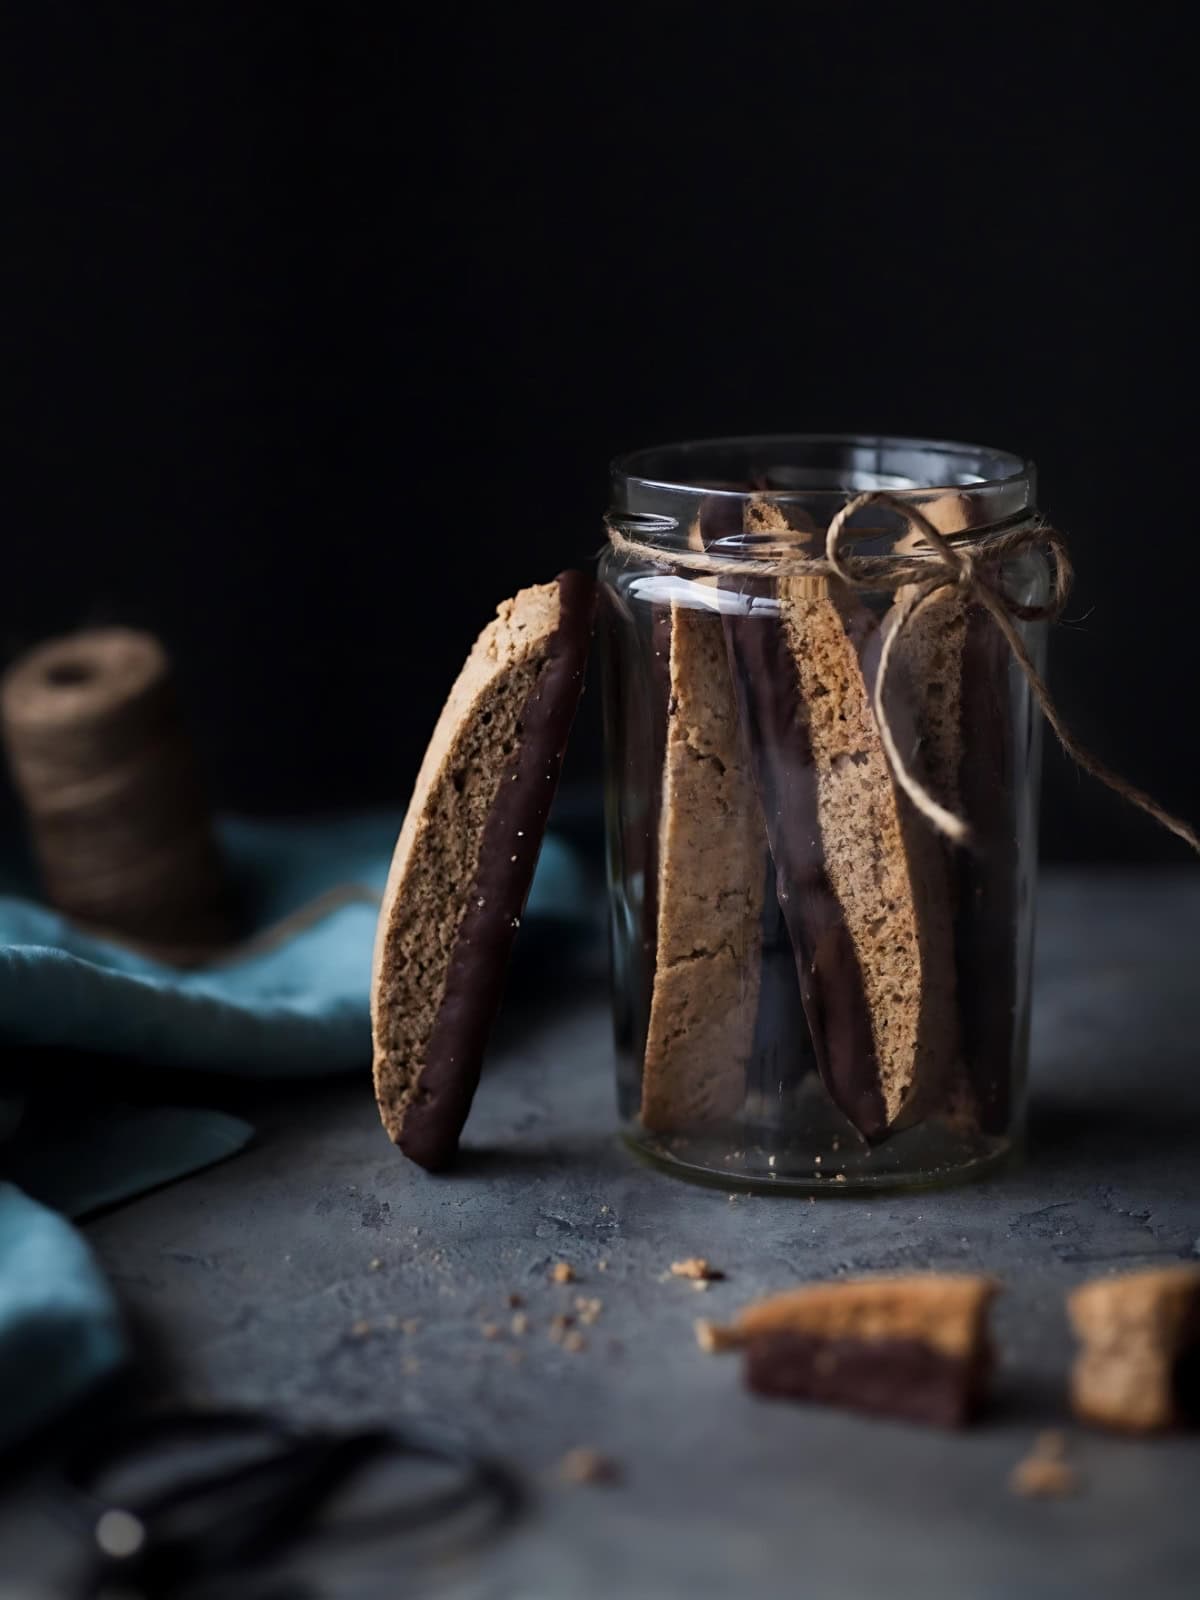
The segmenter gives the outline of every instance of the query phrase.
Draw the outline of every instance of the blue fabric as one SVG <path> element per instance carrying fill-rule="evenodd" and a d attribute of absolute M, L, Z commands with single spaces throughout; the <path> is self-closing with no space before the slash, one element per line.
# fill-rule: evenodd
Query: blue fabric
<path fill-rule="evenodd" d="M 158 1067 L 195 1068 L 253 1076 L 306 1075 L 363 1067 L 369 1054 L 368 981 L 377 907 L 367 902 L 344 904 L 284 943 L 234 964 L 197 972 L 181 972 L 79 932 L 45 906 L 8 894 L 0 877 L 0 1047 L 36 1046 L 113 1054 Z M 261 932 L 331 889 L 352 883 L 382 893 L 398 827 L 397 817 L 372 815 L 313 824 L 228 821 L 222 827 L 222 842 L 243 900 L 250 907 L 252 931 Z M 584 895 L 582 870 L 572 852 L 553 836 L 546 839 L 525 918 L 579 919 Z"/>
<path fill-rule="evenodd" d="M 124 1357 L 124 1342 L 114 1297 L 80 1235 L 55 1213 L 34 1202 L 8 1183 L 0 1183 L 0 1449 L 10 1445 L 84 1395 L 97 1381 L 115 1371 Z"/>
<path fill-rule="evenodd" d="M 336 1071 L 363 1064 L 368 1047 L 368 986 L 376 907 L 364 902 L 345 904 L 283 944 L 237 964 L 200 972 L 182 972 L 79 932 L 50 909 L 28 900 L 0 895 L 0 1040 L 7 1050 L 24 1045 L 101 1052 L 160 1067 L 189 1067 L 254 1076 Z M 332 887 L 353 882 L 381 892 L 397 830 L 396 818 L 366 817 L 319 825 L 228 822 L 221 831 L 223 845 L 253 929 L 263 930 Z"/>
<path fill-rule="evenodd" d="M 269 947 L 204 971 L 182 972 L 82 933 L 30 896 L 20 866 L 0 867 L 0 1174 L 22 1185 L 0 1184 L 0 1447 L 56 1411 L 120 1359 L 122 1347 L 112 1299 L 78 1235 L 28 1194 L 76 1218 L 208 1165 L 242 1149 L 254 1132 L 245 1120 L 212 1110 L 104 1103 L 103 1064 L 122 1060 L 164 1075 L 164 1094 L 173 1068 L 265 1079 L 367 1069 L 370 1057 L 369 980 L 377 907 L 373 899 L 341 904 Z M 382 892 L 400 820 L 390 813 L 315 823 L 267 823 L 236 819 L 222 823 L 221 842 L 253 938 L 330 891 L 350 885 Z M 586 874 L 572 851 L 554 836 L 546 838 L 524 920 L 526 953 L 541 931 L 560 942 L 564 927 L 590 926 Z M 46 1048 L 94 1057 L 100 1069 L 88 1082 L 94 1096 L 75 1113 L 40 1102 Z"/>

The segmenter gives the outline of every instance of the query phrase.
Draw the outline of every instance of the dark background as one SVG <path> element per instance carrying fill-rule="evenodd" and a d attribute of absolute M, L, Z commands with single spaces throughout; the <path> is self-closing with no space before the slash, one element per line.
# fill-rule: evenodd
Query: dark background
<path fill-rule="evenodd" d="M 220 802 L 274 812 L 404 800 L 436 711 L 470 641 L 499 598 L 597 549 L 609 456 L 636 445 L 717 432 L 854 428 L 968 438 L 1030 454 L 1040 463 L 1042 508 L 1072 536 L 1081 580 L 1051 657 L 1062 708 L 1088 744 L 1175 809 L 1200 817 L 1200 769 L 1191 752 L 1195 594 L 1189 485 L 1193 450 L 1192 58 L 1184 6 L 1074 7 L 1028 22 L 1011 10 L 731 5 L 440 5 L 418 18 L 397 5 L 39 3 L 5 8 L 5 200 L 0 651 L 6 659 L 46 633 L 101 619 L 151 624 L 173 644 Z M 1179 845 L 1050 757 L 1043 837 L 1049 858 L 1185 858 Z M 574 771 L 595 762 L 594 695 Z"/>

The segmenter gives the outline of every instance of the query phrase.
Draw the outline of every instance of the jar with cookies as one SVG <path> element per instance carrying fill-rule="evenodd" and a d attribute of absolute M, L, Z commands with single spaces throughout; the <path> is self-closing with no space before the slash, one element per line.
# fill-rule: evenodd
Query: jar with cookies
<path fill-rule="evenodd" d="M 680 1175 L 727 1185 L 840 1193 L 960 1181 L 1001 1163 L 1020 1142 L 1028 1045 L 1040 728 L 1032 685 L 1040 673 L 1056 575 L 1035 511 L 1033 467 L 1015 456 L 979 447 L 896 438 L 785 436 L 707 441 L 636 451 L 615 463 L 601 575 L 608 857 L 619 1109 L 624 1137 L 640 1153 Z"/>

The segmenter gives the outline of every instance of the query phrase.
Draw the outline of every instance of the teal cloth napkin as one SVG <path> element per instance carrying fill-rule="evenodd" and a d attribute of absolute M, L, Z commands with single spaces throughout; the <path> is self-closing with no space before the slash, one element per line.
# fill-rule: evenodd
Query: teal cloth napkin
<path fill-rule="evenodd" d="M 76 1218 L 211 1164 L 240 1150 L 254 1134 L 244 1119 L 201 1108 L 107 1103 L 103 1094 L 105 1063 L 124 1062 L 165 1077 L 182 1069 L 268 1079 L 366 1069 L 370 1057 L 369 978 L 377 910 L 399 824 L 397 816 L 372 814 L 313 824 L 225 820 L 220 841 L 250 928 L 242 954 L 202 971 L 182 972 L 78 931 L 31 897 L 20 866 L 0 866 L 0 1180 L 0 1244 L 0 1449 L 21 1437 L 122 1360 L 124 1350 L 112 1297 L 78 1233 L 35 1200 Z M 590 924 L 587 875 L 574 851 L 551 835 L 544 844 L 523 924 L 525 952 L 540 936 Z M 93 1058 L 88 1102 L 73 1116 L 45 1097 L 47 1050 Z M 366 892 L 339 903 L 332 893 L 352 886 Z"/>
<path fill-rule="evenodd" d="M 115 1298 L 82 1238 L 68 1223 L 9 1184 L 0 1182 L 0 1448 L 18 1440 L 68 1407 L 119 1365 L 125 1351 Z"/>

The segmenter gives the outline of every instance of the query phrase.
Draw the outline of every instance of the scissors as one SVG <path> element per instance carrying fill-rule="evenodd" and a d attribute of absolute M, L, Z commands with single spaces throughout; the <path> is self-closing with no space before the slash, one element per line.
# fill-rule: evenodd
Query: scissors
<path fill-rule="evenodd" d="M 89 1564 L 75 1592 L 79 1600 L 173 1600 L 176 1596 L 253 1594 L 259 1600 L 296 1600 L 324 1592 L 307 1578 L 270 1576 L 293 1549 L 351 1541 L 393 1540 L 443 1526 L 449 1535 L 461 1524 L 457 1548 L 501 1527 L 521 1510 L 523 1495 L 513 1471 L 496 1461 L 387 1426 L 344 1429 L 301 1427 L 266 1413 L 237 1410 L 174 1410 L 125 1421 L 73 1449 L 56 1470 L 55 1499 L 89 1538 Z M 400 1465 L 405 1484 L 375 1495 L 367 1512 L 344 1508 L 373 1475 L 383 1478 Z"/>

